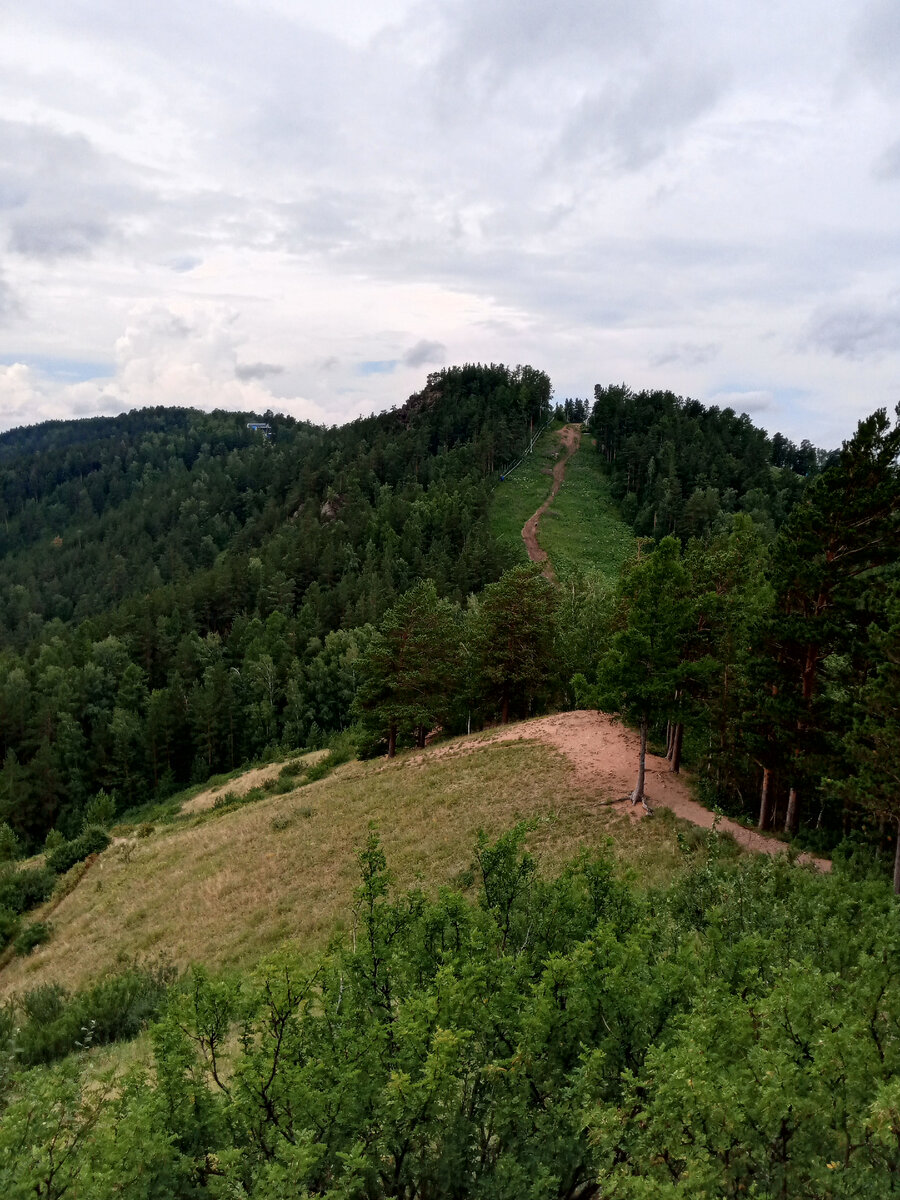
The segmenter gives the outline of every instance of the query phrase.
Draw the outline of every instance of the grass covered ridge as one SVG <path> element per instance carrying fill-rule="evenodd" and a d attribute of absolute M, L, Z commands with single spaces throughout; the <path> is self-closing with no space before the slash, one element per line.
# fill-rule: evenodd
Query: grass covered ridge
<path fill-rule="evenodd" d="M 648 882 L 666 881 L 680 865 L 673 819 L 633 825 L 575 787 L 569 763 L 551 748 L 524 741 L 482 745 L 475 734 L 471 753 L 442 756 L 436 751 L 403 754 L 393 761 L 347 762 L 325 779 L 237 807 L 187 814 L 157 827 L 150 836 L 120 842 L 107 849 L 53 912 L 53 939 L 26 959 L 14 960 L 0 974 L 0 993 L 25 990 L 52 980 L 72 990 L 129 961 L 165 955 L 179 968 L 196 961 L 215 971 L 246 967 L 289 938 L 308 951 L 323 946 L 350 918 L 352 894 L 359 878 L 356 857 L 373 824 L 378 828 L 399 886 L 421 883 L 429 890 L 458 880 L 471 862 L 478 829 L 495 838 L 521 818 L 538 822 L 529 840 L 545 871 L 553 872 L 582 847 L 600 846 L 613 835 L 616 855 Z"/>

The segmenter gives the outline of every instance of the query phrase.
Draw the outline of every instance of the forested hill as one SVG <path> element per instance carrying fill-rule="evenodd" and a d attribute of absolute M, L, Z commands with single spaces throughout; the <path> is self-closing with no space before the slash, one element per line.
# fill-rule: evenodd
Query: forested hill
<path fill-rule="evenodd" d="M 550 405 L 550 380 L 533 368 L 467 365 L 436 373 L 403 407 L 337 428 L 324 428 L 266 414 L 272 437 L 247 429 L 252 414 L 153 409 L 108 419 L 50 423 L 0 436 L 0 821 L 10 817 L 27 840 L 59 821 L 75 825 L 86 797 L 103 785 L 130 796 L 237 764 L 285 737 L 301 745 L 314 729 L 340 727 L 347 719 L 346 682 L 357 647 L 352 635 L 333 634 L 373 623 L 418 577 L 434 579 L 439 594 L 460 601 L 500 575 L 508 560 L 485 520 L 494 470 L 519 454 Z"/>
<path fill-rule="evenodd" d="M 709 534 L 721 516 L 746 511 L 769 539 L 773 536 L 803 493 L 807 481 L 835 457 L 804 440 L 799 447 L 778 432 L 771 437 L 747 416 L 661 390 L 633 392 L 624 385 L 597 386 L 589 424 L 612 477 L 612 495 L 620 502 L 622 514 L 639 535 L 661 538 L 672 533 L 684 540 Z"/>
<path fill-rule="evenodd" d="M 330 429 L 268 415 L 272 439 L 248 429 L 249 414 L 158 408 L 109 418 L 49 423 L 0 435 L 0 639 L 22 649 L 53 619 L 70 622 L 105 613 L 127 597 L 169 589 L 168 608 L 184 601 L 177 591 L 201 570 L 219 567 L 201 582 L 211 626 L 216 626 L 215 605 L 237 589 L 239 608 L 267 612 L 291 606 L 313 580 L 326 590 L 346 575 L 357 581 L 332 602 L 355 622 L 377 616 L 409 579 L 423 574 L 464 591 L 497 574 L 481 525 L 486 496 L 484 481 L 497 466 L 522 451 L 534 423 L 549 405 L 549 379 L 531 368 L 465 366 L 430 376 L 426 388 L 397 410 Z M 245 579 L 250 554 L 261 557 L 254 583 Z M 328 628 L 340 622 L 332 610 L 324 616 Z"/>

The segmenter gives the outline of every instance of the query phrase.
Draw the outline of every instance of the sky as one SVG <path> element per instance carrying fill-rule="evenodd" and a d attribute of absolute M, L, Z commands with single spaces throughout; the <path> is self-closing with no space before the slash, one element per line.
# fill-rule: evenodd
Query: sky
<path fill-rule="evenodd" d="M 0 8 L 0 430 L 47 419 L 112 414 L 152 404 L 276 412 L 332 424 L 402 404 L 436 369 L 465 362 L 528 363 L 549 373 L 557 398 L 591 396 L 595 383 L 663 388 L 750 414 L 758 424 L 830 448 L 851 434 L 862 415 L 900 403 L 900 8 L 894 0 L 465 0 L 5 0 Z"/>

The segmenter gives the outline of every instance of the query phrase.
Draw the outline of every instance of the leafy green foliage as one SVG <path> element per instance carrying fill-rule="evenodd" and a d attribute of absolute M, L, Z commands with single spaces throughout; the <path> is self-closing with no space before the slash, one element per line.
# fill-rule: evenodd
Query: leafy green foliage
<path fill-rule="evenodd" d="M 52 937 L 52 925 L 48 922 L 33 922 L 21 928 L 14 938 L 12 943 L 14 951 L 18 956 L 27 956 L 38 946 L 46 943 Z"/>
<path fill-rule="evenodd" d="M 0 866 L 0 908 L 16 913 L 23 913 L 44 902 L 50 895 L 55 884 L 55 876 L 52 870 L 39 867 L 16 868 L 11 865 Z"/>
<path fill-rule="evenodd" d="M 393 894 L 386 860 L 375 835 L 362 847 L 353 937 L 310 964 L 283 950 L 242 981 L 213 980 L 201 970 L 168 995 L 163 1018 L 152 1030 L 155 1064 L 112 1082 L 89 1074 L 83 1055 L 56 1068 L 14 1072 L 0 1101 L 0 1179 L 11 1196 L 26 1195 L 22 1182 L 75 1180 L 93 1196 L 134 1195 L 150 1195 L 142 1161 L 174 1196 L 326 1197 L 573 1197 L 879 1196 L 892 1194 L 900 1167 L 897 1075 L 900 1068 L 900 914 L 884 882 L 810 872 L 764 856 L 732 862 L 714 833 L 694 849 L 687 873 L 667 891 L 641 896 L 601 857 L 582 856 L 551 882 L 536 870 L 519 827 L 493 843 L 479 838 L 473 868 L 478 896 Z M 24 1000 L 29 1027 L 51 1029 L 63 1020 L 72 1002 L 59 988 L 44 988 Z M 47 1118 L 28 1125 L 25 1108 Z"/>
<path fill-rule="evenodd" d="M 118 973 L 107 976 L 91 987 L 71 993 L 57 984 L 42 985 L 7 1003 L 6 1011 L 13 1016 L 3 1050 L 13 1055 L 16 1062 L 28 1066 L 50 1063 L 80 1049 L 130 1039 L 137 1035 L 159 1011 L 169 988 L 175 982 L 175 970 L 167 964 L 142 965 L 135 963 Z"/>
<path fill-rule="evenodd" d="M 105 829 L 95 826 L 89 826 L 76 838 L 62 844 L 46 856 L 46 867 L 56 874 L 63 874 L 76 864 L 82 861 L 92 854 L 102 852 L 109 844 L 110 838 Z"/>

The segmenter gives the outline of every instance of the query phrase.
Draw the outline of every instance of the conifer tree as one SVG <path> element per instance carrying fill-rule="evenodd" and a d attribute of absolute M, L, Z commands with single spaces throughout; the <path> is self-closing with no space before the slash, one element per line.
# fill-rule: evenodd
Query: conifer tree
<path fill-rule="evenodd" d="M 486 588 L 472 616 L 472 641 L 478 688 L 483 700 L 499 709 L 501 722 L 506 725 L 514 708 L 526 716 L 537 697 L 551 687 L 554 674 L 554 652 L 558 598 L 556 589 L 543 575 L 539 564 L 531 563 L 506 571 L 500 580 Z"/>
<path fill-rule="evenodd" d="M 448 717 L 460 687 L 461 657 L 458 611 L 448 601 L 438 598 L 434 582 L 426 579 L 407 591 L 386 614 L 359 661 L 360 685 L 355 702 L 355 710 L 363 725 L 373 736 L 386 739 L 388 756 L 394 757 L 399 737 L 414 735 L 417 744 L 423 745 L 428 732 Z"/>

